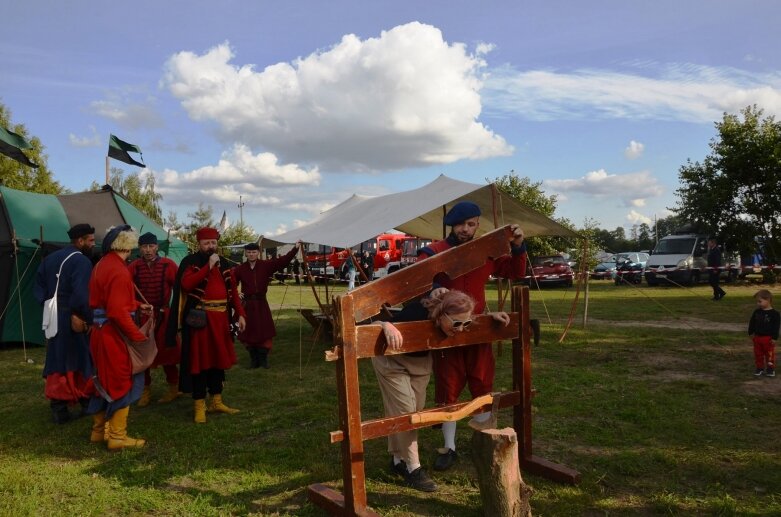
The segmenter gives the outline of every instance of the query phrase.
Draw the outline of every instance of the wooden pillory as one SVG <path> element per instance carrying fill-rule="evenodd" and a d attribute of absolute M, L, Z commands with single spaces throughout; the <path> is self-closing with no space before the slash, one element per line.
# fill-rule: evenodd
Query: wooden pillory
<path fill-rule="evenodd" d="M 327 354 L 327 359 L 336 361 L 340 429 L 330 433 L 331 443 L 341 442 L 344 494 L 322 484 L 311 484 L 308 489 L 309 499 L 333 515 L 354 516 L 376 516 L 367 504 L 363 441 L 454 420 L 493 409 L 513 407 L 513 426 L 519 438 L 520 463 L 522 470 L 561 482 L 578 483 L 579 472 L 532 454 L 532 413 L 531 358 L 528 287 L 513 287 L 511 321 L 507 328 L 498 324 L 488 315 L 475 315 L 468 331 L 447 338 L 431 321 L 401 322 L 395 324 L 403 337 L 404 347 L 399 351 L 387 350 L 381 326 L 362 324 L 381 312 L 383 304 L 394 306 L 426 293 L 431 289 L 433 276 L 444 271 L 453 279 L 482 266 L 488 258 L 509 254 L 510 228 L 506 226 L 358 288 L 334 300 L 334 350 Z M 421 412 L 361 421 L 358 360 L 380 355 L 440 349 L 494 341 L 503 339 L 512 340 L 512 391 L 486 395 L 475 400 L 427 409 Z"/>

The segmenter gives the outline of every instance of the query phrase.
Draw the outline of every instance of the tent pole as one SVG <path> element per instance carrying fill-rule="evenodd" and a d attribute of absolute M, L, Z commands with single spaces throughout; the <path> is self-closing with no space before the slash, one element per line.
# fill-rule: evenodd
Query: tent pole
<path fill-rule="evenodd" d="M 19 307 L 20 327 L 22 335 L 23 355 L 26 363 L 28 360 L 26 344 L 26 339 L 24 327 L 23 309 L 22 302 L 21 280 L 19 273 L 18 258 L 19 260 L 19 251 L 17 237 L 14 229 L 13 232 L 12 240 L 14 247 L 14 261 L 17 278 L 17 295 Z"/>

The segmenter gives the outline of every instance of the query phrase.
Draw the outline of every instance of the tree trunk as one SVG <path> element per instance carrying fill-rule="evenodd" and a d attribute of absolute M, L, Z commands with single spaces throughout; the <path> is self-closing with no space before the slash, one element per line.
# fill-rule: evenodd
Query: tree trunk
<path fill-rule="evenodd" d="M 509 427 L 502 429 L 492 429 L 473 432 L 472 449 L 473 459 L 478 475 L 478 480 L 485 517 L 531 517 L 530 498 L 533 490 L 523 482 L 520 471 L 518 439 L 515 430 Z"/>

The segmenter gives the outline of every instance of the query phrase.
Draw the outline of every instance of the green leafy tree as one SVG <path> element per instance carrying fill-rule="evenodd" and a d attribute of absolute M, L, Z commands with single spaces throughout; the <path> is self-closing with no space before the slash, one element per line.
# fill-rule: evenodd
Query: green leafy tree
<path fill-rule="evenodd" d="M 237 223 L 227 227 L 224 231 L 221 232 L 221 243 L 228 245 L 232 245 L 257 241 L 258 237 L 253 228 L 245 224 Z"/>
<path fill-rule="evenodd" d="M 44 152 L 45 147 L 38 137 L 30 136 L 24 124 L 11 124 L 11 111 L 0 102 L 0 126 L 20 135 L 31 144 L 32 149 L 25 149 L 24 154 L 39 168 L 31 168 L 1 154 L 0 155 L 0 182 L 7 187 L 30 192 L 46 194 L 60 194 L 66 190 L 53 178 L 53 174 L 47 166 L 47 156 Z"/>
<path fill-rule="evenodd" d="M 177 233 L 177 237 L 186 243 L 191 250 L 197 249 L 197 243 L 196 234 L 197 230 L 203 227 L 216 227 L 213 211 L 213 207 L 210 205 L 205 206 L 200 202 L 195 212 L 187 213 L 188 222 L 181 224 Z M 179 224 L 175 214 L 171 213 L 168 218 L 169 222 L 173 221 L 175 224 Z"/>
<path fill-rule="evenodd" d="M 518 176 L 513 170 L 509 174 L 487 181 L 495 183 L 498 189 L 524 205 L 529 207 L 555 220 L 564 226 L 573 229 L 573 225 L 566 219 L 556 219 L 554 215 L 557 207 L 557 195 L 547 195 L 542 188 L 542 182 L 532 182 L 529 178 Z M 550 255 L 564 251 L 572 246 L 571 239 L 555 237 L 532 237 L 527 240 L 527 248 L 530 256 Z"/>
<path fill-rule="evenodd" d="M 638 228 L 638 232 L 637 247 L 638 250 L 648 250 L 654 248 L 654 242 L 651 236 L 651 230 L 650 226 L 646 223 L 641 223 Z"/>
<path fill-rule="evenodd" d="M 654 241 L 657 241 L 662 238 L 673 233 L 683 227 L 686 223 L 683 217 L 678 215 L 672 215 L 658 219 L 657 220 L 653 231 Z"/>
<path fill-rule="evenodd" d="M 675 210 L 679 216 L 691 221 L 709 233 L 716 235 L 730 248 L 739 250 L 743 254 L 748 254 L 755 250 L 757 238 L 763 245 L 766 258 L 772 263 L 777 263 L 781 256 L 781 159 L 781 125 L 771 116 L 763 117 L 763 110 L 750 106 L 741 111 L 740 115 L 724 114 L 722 121 L 715 124 L 719 135 L 710 141 L 711 153 L 700 162 L 687 162 L 679 171 L 681 186 L 676 192 L 678 202 Z"/>
<path fill-rule="evenodd" d="M 133 173 L 125 177 L 125 172 L 122 168 L 112 167 L 110 171 L 110 175 L 109 184 L 115 192 L 119 193 L 128 200 L 131 204 L 137 208 L 151 219 L 162 226 L 163 224 L 162 210 L 160 205 L 163 196 L 155 191 L 155 182 L 154 175 L 150 174 L 143 178 L 137 173 Z M 96 182 L 93 181 L 89 189 L 95 191 L 100 190 L 101 186 Z"/>

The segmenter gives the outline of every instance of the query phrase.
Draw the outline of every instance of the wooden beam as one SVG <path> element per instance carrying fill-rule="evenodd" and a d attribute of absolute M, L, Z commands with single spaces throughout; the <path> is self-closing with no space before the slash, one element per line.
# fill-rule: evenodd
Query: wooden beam
<path fill-rule="evenodd" d="M 384 277 L 359 287 L 350 292 L 354 301 L 354 321 L 362 321 L 379 313 L 384 304 L 393 306 L 426 293 L 431 290 L 433 278 L 438 273 L 445 272 L 452 278 L 457 278 L 484 265 L 488 258 L 497 258 L 510 253 L 510 239 L 512 235 L 508 226 L 504 226 L 473 240 L 435 255 Z"/>

